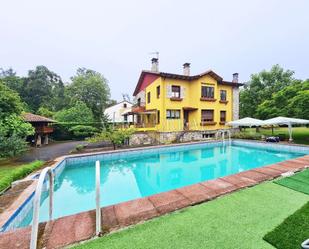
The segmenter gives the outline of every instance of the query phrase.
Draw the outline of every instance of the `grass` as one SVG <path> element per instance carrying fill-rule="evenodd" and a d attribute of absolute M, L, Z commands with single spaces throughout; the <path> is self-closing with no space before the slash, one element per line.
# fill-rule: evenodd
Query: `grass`
<path fill-rule="evenodd" d="M 287 218 L 278 226 L 274 230 L 269 233 L 265 235 L 264 239 L 277 248 L 291 249 L 300 248 L 302 242 L 309 238 L 309 218 L 308 220 L 309 214 L 309 202 L 303 206 L 303 207 Z"/>
<path fill-rule="evenodd" d="M 268 182 L 217 199 L 213 201 L 185 209 L 179 212 L 164 216 L 158 218 L 122 231 L 118 232 L 84 243 L 75 246 L 74 249 L 92 249 L 107 248 L 120 249 L 133 248 L 137 249 L 142 248 L 152 249 L 163 248 L 167 249 L 172 248 L 186 249 L 197 248 L 250 248 L 269 249 L 273 247 L 263 239 L 264 235 L 275 227 L 287 217 L 297 210 L 309 200 L 309 196 L 292 190 L 270 182 Z"/>
<path fill-rule="evenodd" d="M 283 178 L 276 181 L 276 183 L 281 185 L 292 189 L 309 195 L 309 170 L 305 170 L 305 171 L 298 173 L 290 177 Z"/>
<path fill-rule="evenodd" d="M 5 161 L 7 162 L 1 162 L 0 169 L 0 192 L 10 186 L 12 182 L 20 179 L 26 176 L 37 169 L 38 169 L 45 163 L 42 161 L 35 161 L 31 163 L 19 165 L 20 164 L 13 163 L 9 161 Z"/>
<path fill-rule="evenodd" d="M 292 130 L 293 138 L 295 143 L 302 144 L 308 144 L 309 146 L 309 128 L 303 127 L 293 127 Z M 276 135 L 274 136 L 282 135 L 286 137 L 287 140 L 289 137 L 288 132 L 288 128 L 284 127 L 277 127 L 275 128 L 274 129 L 274 134 L 272 134 L 272 129 L 270 128 L 260 128 L 260 132 L 257 133 L 257 135 L 263 135 L 267 136 Z M 253 128 L 248 128 L 243 132 L 242 133 L 254 135 L 256 133 L 255 130 L 257 129 Z"/>
<path fill-rule="evenodd" d="M 305 240 L 309 238 L 309 218 L 309 202 L 303 206 L 303 207 L 287 218 L 278 226 L 272 231 L 265 235 L 264 239 L 273 245 L 278 248 L 284 248 L 289 249 L 300 248 L 300 244 Z M 286 187 L 309 195 L 309 169 L 289 177 L 277 180 L 276 183 Z"/>

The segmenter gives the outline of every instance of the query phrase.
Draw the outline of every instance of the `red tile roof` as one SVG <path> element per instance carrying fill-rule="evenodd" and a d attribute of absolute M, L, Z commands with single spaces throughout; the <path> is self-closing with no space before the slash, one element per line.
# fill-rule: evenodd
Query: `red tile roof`
<path fill-rule="evenodd" d="M 161 72 L 156 72 L 144 70 L 141 73 L 140 77 L 136 86 L 133 96 L 136 96 L 139 91 L 143 81 L 145 75 L 150 74 L 160 76 L 166 78 L 172 79 L 189 80 L 189 81 L 197 79 L 202 77 L 206 75 L 210 75 L 212 77 L 216 80 L 217 80 L 219 84 L 226 85 L 230 85 L 236 87 L 242 86 L 244 84 L 240 83 L 225 81 L 223 81 L 223 78 L 211 70 L 206 71 L 203 73 L 196 75 L 191 76 L 176 74 Z"/>
<path fill-rule="evenodd" d="M 30 113 L 26 113 L 22 114 L 23 119 L 28 122 L 45 122 L 52 123 L 56 122 L 55 120 L 42 116 Z"/>

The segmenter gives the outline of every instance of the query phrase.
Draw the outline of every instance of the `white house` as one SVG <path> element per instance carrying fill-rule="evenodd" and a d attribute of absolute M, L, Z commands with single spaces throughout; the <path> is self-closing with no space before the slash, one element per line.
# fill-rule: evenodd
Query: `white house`
<path fill-rule="evenodd" d="M 127 115 L 126 113 L 130 112 L 133 104 L 127 101 L 123 101 L 116 104 L 105 109 L 104 114 L 108 116 L 112 123 L 128 123 L 133 121 L 132 119 L 132 115 Z"/>

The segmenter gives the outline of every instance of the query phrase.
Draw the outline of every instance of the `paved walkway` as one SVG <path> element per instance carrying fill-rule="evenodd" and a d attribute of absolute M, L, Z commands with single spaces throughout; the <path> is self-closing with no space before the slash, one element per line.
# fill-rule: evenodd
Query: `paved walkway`
<path fill-rule="evenodd" d="M 68 154 L 71 151 L 79 144 L 85 144 L 85 141 L 70 141 L 66 142 L 57 142 L 49 145 L 36 148 L 30 148 L 32 149 L 29 151 L 17 161 L 21 162 L 31 162 L 35 160 L 42 160 L 46 161 L 54 159 L 54 158 Z"/>

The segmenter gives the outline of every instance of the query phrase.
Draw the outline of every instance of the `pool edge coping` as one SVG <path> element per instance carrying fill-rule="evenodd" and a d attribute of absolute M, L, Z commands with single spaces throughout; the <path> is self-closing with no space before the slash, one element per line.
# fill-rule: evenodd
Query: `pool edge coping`
<path fill-rule="evenodd" d="M 253 169 L 245 171 L 235 174 L 195 184 L 145 197 L 101 208 L 104 217 L 104 212 L 110 212 L 107 210 L 112 209 L 112 214 L 117 220 L 117 224 L 105 231 L 109 232 L 114 231 L 133 225 L 185 208 L 209 201 L 236 191 L 257 185 L 263 182 L 272 180 L 281 176 L 283 171 L 289 172 L 290 171 L 297 172 L 305 169 L 309 167 L 309 155 L 304 156 L 257 168 L 259 171 L 267 169 L 263 174 Z M 95 231 L 83 230 L 84 233 L 80 233 L 78 238 L 73 239 L 67 234 L 58 234 L 57 238 L 48 239 L 53 232 L 57 233 L 57 228 L 67 222 L 69 227 L 77 227 L 76 220 L 83 224 L 83 218 L 88 217 L 87 221 L 89 221 L 90 214 L 93 215 L 94 209 L 76 214 L 59 218 L 52 221 L 51 229 L 44 227 L 44 233 L 40 238 L 45 243 L 44 246 L 48 248 L 53 248 L 65 246 L 89 239 L 95 236 Z M 196 186 L 207 188 L 207 185 L 217 183 L 221 184 L 228 183 L 222 187 L 223 192 L 213 191 L 204 201 L 202 196 L 200 201 L 190 201 L 186 196 L 180 193 L 184 189 Z M 0 234 L 0 245 L 2 234 L 22 233 L 25 237 L 25 231 L 29 231 L 29 226 Z M 175 198 L 175 196 L 184 196 L 181 198 Z M 103 219 L 103 227 L 105 225 L 104 221 L 109 219 Z M 166 198 L 169 194 L 173 198 Z M 237 177 L 240 179 L 237 185 Z M 208 189 L 213 190 L 213 188 L 208 187 Z M 122 213 L 127 213 L 124 217 Z M 9 238 L 4 237 L 4 241 Z M 7 246 L 8 249 L 14 247 Z M 275 170 L 279 167 L 281 170 Z M 260 174 L 261 178 L 258 180 Z"/>
<path fill-rule="evenodd" d="M 0 214 L 0 234 L 7 232 L 6 229 L 10 224 L 13 219 L 17 216 L 22 208 L 33 196 L 35 191 L 36 179 L 35 179 L 40 173 L 40 171 L 36 171 L 19 181 L 27 181 L 32 179 L 33 183 L 25 189 L 15 201 L 4 212 Z M 89 153 L 82 153 L 71 155 L 66 155 L 53 159 L 54 163 L 50 166 L 52 170 L 56 170 L 66 159 L 72 158 L 76 158 L 88 156 L 94 156 L 98 155 L 111 154 L 136 151 L 162 148 L 171 147 L 177 147 L 181 146 L 190 145 L 212 143 L 218 143 L 223 141 L 221 140 L 207 140 L 205 141 L 200 141 L 181 143 L 175 144 L 161 145 L 149 146 L 134 148 L 114 150 L 105 151 Z M 254 144 L 258 143 L 263 144 L 272 145 L 272 143 L 268 143 L 264 141 L 260 141 L 243 139 L 232 139 L 231 141 L 248 142 Z M 274 143 L 275 145 L 282 145 L 288 147 L 292 145 L 299 147 L 309 148 L 309 145 L 285 144 L 280 144 Z M 251 170 L 241 172 L 224 177 L 227 177 L 237 175 Z M 164 193 L 171 191 L 166 191 L 153 195 L 158 195 Z M 274 164 L 273 165 L 279 164 L 290 160 L 286 160 L 281 162 Z M 180 188 L 187 188 L 185 187 L 196 185 L 195 184 L 182 187 Z M 260 168 L 271 166 L 266 164 L 265 166 L 259 167 Z M 217 180 L 213 179 L 206 182 Z M 221 179 L 223 177 L 217 178 L 217 179 Z M 297 157 L 293 159 L 298 159 Z M 196 184 L 203 183 L 201 182 Z M 137 200 L 142 198 L 138 198 Z"/>

